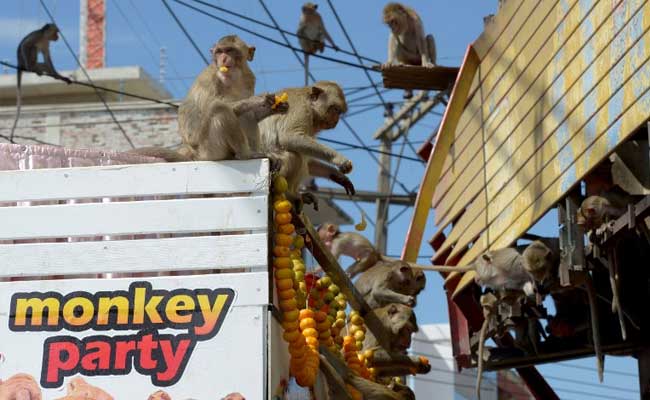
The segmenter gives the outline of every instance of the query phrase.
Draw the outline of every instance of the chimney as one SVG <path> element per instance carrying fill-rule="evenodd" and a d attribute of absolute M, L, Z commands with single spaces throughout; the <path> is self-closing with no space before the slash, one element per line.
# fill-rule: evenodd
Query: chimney
<path fill-rule="evenodd" d="M 105 0 L 80 0 L 80 60 L 86 69 L 104 68 L 105 64 Z"/>

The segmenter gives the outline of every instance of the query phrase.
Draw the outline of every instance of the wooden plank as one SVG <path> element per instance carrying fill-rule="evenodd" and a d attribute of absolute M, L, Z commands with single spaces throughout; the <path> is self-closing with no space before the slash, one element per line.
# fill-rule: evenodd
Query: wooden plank
<path fill-rule="evenodd" d="M 526 126 L 535 126 L 534 121 L 542 118 L 547 115 L 552 115 L 553 108 L 555 104 L 563 104 L 568 110 L 567 102 L 558 98 L 554 104 L 543 106 L 548 103 L 547 96 L 542 96 L 537 101 L 541 107 L 548 108 L 548 110 L 537 110 L 534 103 L 527 113 L 527 117 L 531 120 L 526 124 L 518 124 L 507 142 L 507 148 L 502 150 L 503 156 L 498 159 L 499 165 L 505 165 L 508 167 L 500 170 L 498 175 L 493 166 L 497 162 L 495 157 L 488 161 L 488 169 L 487 173 L 488 181 L 488 197 L 492 199 L 495 194 L 503 190 L 506 184 L 510 179 L 508 174 L 514 164 L 523 157 L 533 155 L 534 151 L 531 147 L 535 144 L 539 145 L 546 138 L 541 138 L 534 132 L 539 132 L 543 135 L 548 135 L 548 132 L 543 125 L 535 127 L 530 135 L 516 134 Z M 467 187 L 464 191 L 456 196 L 449 199 L 450 203 L 453 204 L 451 213 L 456 212 L 460 206 L 454 203 L 457 199 L 470 197 L 478 190 L 474 187 Z M 526 137 L 526 143 L 530 144 L 528 149 L 517 147 L 517 138 Z M 602 67 L 602 58 L 599 58 L 597 63 L 593 55 L 586 55 L 591 61 L 593 66 L 597 65 Z M 576 68 L 587 68 L 588 63 L 570 62 L 567 66 L 572 65 Z M 568 98 L 576 102 L 582 100 L 581 95 L 569 93 Z M 608 14 L 605 10 L 599 9 L 596 13 L 599 17 L 593 17 L 599 20 L 603 19 L 602 13 Z M 496 138 L 492 137 L 488 141 L 486 149 L 493 148 L 493 144 Z M 601 41 L 598 36 L 592 36 L 593 40 L 597 43 Z M 603 29 L 604 32 L 617 31 L 612 28 L 610 29 Z M 536 155 L 538 161 L 545 159 L 539 155 Z M 601 28 L 611 28 L 606 25 L 602 25 Z M 590 88 L 582 86 L 583 91 Z M 601 70 L 601 73 L 606 73 L 608 70 Z M 574 82 L 581 82 L 577 78 Z M 593 79 L 595 84 L 597 79 Z M 529 172 L 534 170 L 527 169 Z M 594 77 L 592 74 L 590 80 Z M 577 89 L 581 86 L 575 86 Z"/>
<path fill-rule="evenodd" d="M 438 66 L 431 68 L 409 65 L 395 65 L 393 66 L 383 66 L 381 69 L 384 87 L 389 88 L 421 90 L 431 90 L 442 91 L 447 89 L 453 85 L 459 72 L 459 68 Z"/>
<path fill-rule="evenodd" d="M 459 76 L 456 82 L 447 107 L 443 116 L 433 151 L 426 168 L 414 207 L 414 211 L 407 235 L 402 253 L 402 259 L 411 262 L 416 262 L 421 243 L 424 230 L 431 206 L 432 197 L 439 179 L 445 156 L 448 152 L 453 141 L 458 121 L 465 105 L 469 91 L 478 67 L 479 60 L 471 45 L 466 52 Z"/>
<path fill-rule="evenodd" d="M 469 226 L 474 228 L 474 234 L 475 236 L 481 233 L 487 226 L 486 212 L 484 211 L 486 202 L 485 191 L 483 190 L 476 198 L 473 202 L 469 204 L 467 210 L 453 227 L 447 238 L 436 252 L 437 253 L 443 253 L 453 246 L 464 233 L 465 233 Z M 447 258 L 451 258 L 454 253 L 453 251 Z M 474 225 L 473 222 L 479 222 Z M 481 225 L 480 221 L 484 221 Z"/>
<path fill-rule="evenodd" d="M 51 200 L 83 198 L 142 196 L 163 195 L 244 192 L 268 193 L 268 159 L 263 159 L 237 161 L 165 163 L 87 167 L 8 171 L 0 171 L 0 202 Z"/>
<path fill-rule="evenodd" d="M 508 102 L 502 103 L 503 95 L 499 100 L 495 99 L 496 93 L 509 92 L 513 85 L 513 81 L 519 82 L 522 87 L 525 83 L 526 88 L 518 92 L 520 96 L 528 92 L 530 83 L 529 78 L 536 70 L 540 70 L 547 65 L 548 61 L 551 57 L 543 53 L 541 49 L 550 48 L 549 44 L 557 27 L 564 24 L 570 14 L 575 8 L 575 0 L 565 7 L 570 11 L 559 16 L 552 15 L 553 8 L 546 10 L 550 5 L 559 4 L 555 2 L 545 2 L 541 9 L 533 14 L 535 20 L 542 18 L 538 24 L 532 21 L 526 25 L 528 34 L 523 36 L 528 38 L 523 46 L 517 47 L 516 40 L 511 47 L 523 49 L 515 57 L 511 58 L 507 69 L 515 69 L 519 74 L 507 74 L 503 71 L 497 75 L 498 79 L 493 86 L 486 82 L 482 84 L 480 93 L 485 100 L 477 99 L 468 107 L 473 113 L 468 125 L 460 130 L 455 146 L 458 150 L 458 157 L 467 160 L 472 160 L 479 151 L 473 147 L 469 148 L 468 143 L 474 138 L 480 135 L 480 130 L 483 126 L 483 120 L 487 124 L 505 113 Z M 465 172 L 464 163 L 460 160 L 456 167 L 461 173 Z M 438 197 L 442 197 L 446 193 L 441 193 Z M 547 57 L 542 58 L 541 53 Z"/>
<path fill-rule="evenodd" d="M 637 71 L 634 75 L 621 82 L 622 78 L 614 74 L 609 74 L 610 80 L 603 81 L 608 84 L 599 88 L 598 95 L 600 99 L 609 99 L 608 103 L 603 103 L 595 113 L 595 131 L 589 132 L 591 128 L 589 124 L 583 125 L 563 148 L 574 154 L 560 152 L 549 161 L 551 168 L 546 167 L 547 172 L 539 175 L 528 186 L 541 188 L 535 191 L 525 190 L 517 195 L 517 202 L 509 206 L 498 215 L 499 222 L 494 224 L 502 234 L 494 236 L 495 240 L 490 248 L 506 247 L 537 220 L 583 176 L 609 154 L 615 146 L 624 140 L 650 116 L 650 96 L 648 89 L 650 82 L 650 60 L 647 56 L 650 52 L 650 43 L 646 39 L 641 43 L 645 49 L 645 60 L 640 60 L 635 57 L 625 57 L 624 61 L 634 64 L 623 67 L 622 72 Z M 470 260 L 483 250 L 478 246 L 473 246 L 463 259 Z M 611 93 L 611 87 L 619 86 L 625 83 L 622 89 L 615 93 Z M 636 67 L 641 61 L 645 61 L 641 68 Z M 570 162 L 560 160 L 569 156 Z"/>
<path fill-rule="evenodd" d="M 175 238 L 62 243 L 33 243 L 14 245 L 0 245 L 0 277 L 20 277 L 59 274 L 67 275 L 128 272 L 183 271 L 210 269 L 255 268 L 267 266 L 267 234 L 256 234 L 191 237 Z"/>
<path fill-rule="evenodd" d="M 209 198 L 191 199 L 101 203 L 54 205 L 18 207 L 0 207 L 0 240 L 55 238 L 85 236 L 163 233 L 216 232 L 239 230 L 253 230 L 266 229 L 268 212 L 267 196 Z"/>
<path fill-rule="evenodd" d="M 323 244 L 314 228 L 308 218 L 303 213 L 299 216 L 294 215 L 293 222 L 296 228 L 301 228 L 306 230 L 307 235 L 311 241 L 311 245 L 305 246 L 313 255 L 325 273 L 329 275 L 333 282 L 340 287 L 341 292 L 345 294 L 348 302 L 353 309 L 357 310 L 364 319 L 367 327 L 374 335 L 381 346 L 385 349 L 390 349 L 390 336 L 379 319 L 356 289 L 348 276 L 342 269 L 331 253 Z"/>

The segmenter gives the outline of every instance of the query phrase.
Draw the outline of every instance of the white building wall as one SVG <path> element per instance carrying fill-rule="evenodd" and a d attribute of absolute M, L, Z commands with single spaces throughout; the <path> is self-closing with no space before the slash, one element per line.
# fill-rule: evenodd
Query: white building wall
<path fill-rule="evenodd" d="M 432 367 L 431 371 L 427 374 L 408 378 L 408 384 L 414 390 L 417 399 L 432 399 L 441 400 L 464 399 L 475 399 L 476 370 L 464 370 L 460 373 L 456 372 L 453 356 L 449 328 L 448 324 L 429 324 L 419 326 L 420 330 L 413 337 L 410 353 L 415 356 L 422 356 L 427 357 Z M 485 372 L 483 376 L 481 395 L 481 400 L 496 400 L 498 396 L 495 372 Z"/>

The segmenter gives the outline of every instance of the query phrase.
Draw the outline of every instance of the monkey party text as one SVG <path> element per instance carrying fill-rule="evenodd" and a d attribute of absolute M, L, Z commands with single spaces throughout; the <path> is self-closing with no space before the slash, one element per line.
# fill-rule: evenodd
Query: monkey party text
<path fill-rule="evenodd" d="M 64 377 L 78 374 L 89 375 L 128 375 L 133 368 L 139 373 L 150 376 L 153 384 L 157 386 L 170 386 L 179 381 L 197 342 L 207 340 L 217 335 L 234 298 L 234 291 L 228 288 L 212 289 L 180 289 L 170 290 L 154 289 L 149 282 L 133 282 L 127 290 L 105 291 L 93 293 L 78 291 L 63 295 L 56 292 L 29 292 L 15 293 L 11 298 L 9 329 L 16 332 L 65 330 L 77 332 L 88 331 L 130 330 L 138 333 L 117 336 L 97 335 L 81 339 L 65 335 L 49 337 L 44 341 L 41 377 L 41 386 L 54 389 L 62 385 Z M 158 329 L 187 330 L 178 334 L 158 333 Z"/>

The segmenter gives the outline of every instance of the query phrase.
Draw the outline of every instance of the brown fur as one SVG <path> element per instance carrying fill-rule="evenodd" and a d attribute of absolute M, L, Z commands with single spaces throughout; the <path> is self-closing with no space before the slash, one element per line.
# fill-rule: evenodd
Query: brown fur
<path fill-rule="evenodd" d="M 297 31 L 300 45 L 304 52 L 305 86 L 308 86 L 309 68 L 309 55 L 324 51 L 325 44 L 325 40 L 329 41 L 334 48 L 338 50 L 331 37 L 325 27 L 321 16 L 317 10 L 317 5 L 308 1 L 302 7 L 302 13 Z"/>
<path fill-rule="evenodd" d="M 303 181 L 312 173 L 316 176 L 321 176 L 336 181 L 352 170 L 352 162 L 331 148 L 316 141 L 316 137 L 320 131 L 335 128 L 341 115 L 347 111 L 347 105 L 342 90 L 336 83 L 327 81 L 320 81 L 309 87 L 285 89 L 281 91 L 288 94 L 289 111 L 283 115 L 274 115 L 265 119 L 259 124 L 261 135 L 261 148 L 263 152 L 275 155 L 281 162 L 280 174 L 286 178 L 289 186 L 288 194 L 294 199 L 298 199 L 298 190 Z M 314 163 L 316 159 L 331 163 L 338 167 L 338 171 L 329 165 L 318 162 L 321 169 L 314 169 Z M 332 174 L 336 174 L 336 178 L 332 178 Z"/>
<path fill-rule="evenodd" d="M 387 24 L 391 30 L 388 46 L 388 59 L 387 64 L 392 65 L 399 64 L 430 66 L 436 66 L 436 52 L 435 43 L 432 35 L 425 35 L 423 26 L 420 18 L 415 10 L 399 3 L 389 3 L 384 7 L 383 14 L 383 22 Z"/>
<path fill-rule="evenodd" d="M 381 262 L 372 267 L 361 274 L 354 285 L 372 309 L 378 308 L 393 303 L 399 303 L 412 307 L 416 305 L 415 281 L 414 272 L 407 262 L 400 261 L 394 261 L 390 262 Z"/>

